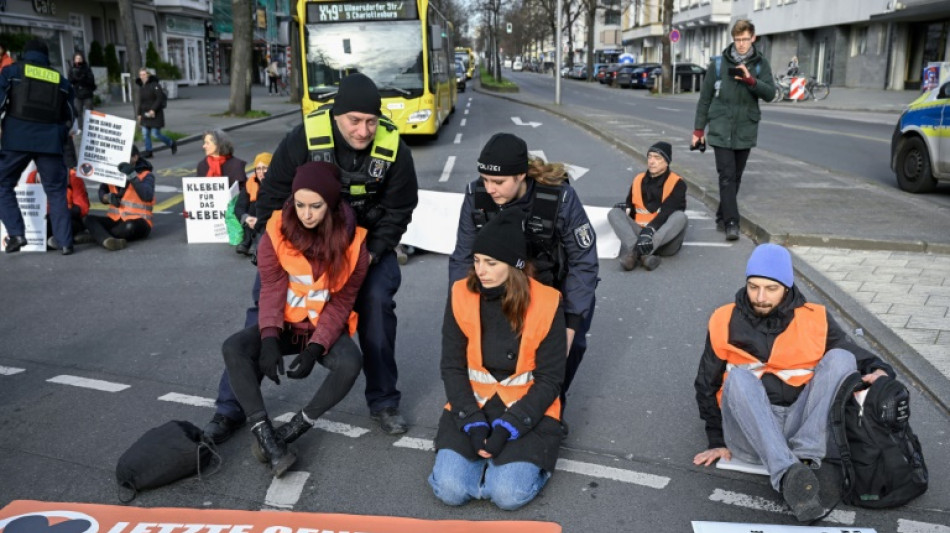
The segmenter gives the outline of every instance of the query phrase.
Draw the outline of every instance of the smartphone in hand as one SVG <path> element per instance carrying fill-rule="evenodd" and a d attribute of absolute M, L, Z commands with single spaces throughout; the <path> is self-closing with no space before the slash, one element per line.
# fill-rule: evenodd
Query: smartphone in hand
<path fill-rule="evenodd" d="M 740 77 L 744 77 L 744 73 L 742 69 L 737 67 L 730 67 L 728 70 L 728 74 L 731 76 L 736 77 L 736 76 Z"/>

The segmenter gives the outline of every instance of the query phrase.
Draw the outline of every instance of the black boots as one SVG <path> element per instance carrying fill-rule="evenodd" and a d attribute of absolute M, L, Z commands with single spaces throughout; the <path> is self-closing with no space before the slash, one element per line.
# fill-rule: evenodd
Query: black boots
<path fill-rule="evenodd" d="M 274 477 L 281 477 L 293 464 L 296 460 L 296 453 L 291 449 L 289 449 L 284 441 L 277 438 L 273 427 L 269 418 L 264 418 L 253 426 L 251 430 L 255 438 L 255 442 L 252 445 L 252 450 L 257 455 L 255 448 L 259 448 L 263 457 L 270 465 Z"/>
<path fill-rule="evenodd" d="M 313 427 L 303 416 L 301 412 L 297 412 L 289 422 L 280 426 L 274 430 L 276 439 L 286 444 L 292 443 Z M 257 440 L 252 443 L 252 452 L 260 462 L 267 462 L 268 459 Z"/>

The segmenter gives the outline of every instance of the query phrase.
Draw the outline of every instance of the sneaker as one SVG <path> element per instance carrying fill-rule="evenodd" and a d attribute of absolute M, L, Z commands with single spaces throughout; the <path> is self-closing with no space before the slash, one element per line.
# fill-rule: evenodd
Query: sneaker
<path fill-rule="evenodd" d="M 647 271 L 651 271 L 656 269 L 660 265 L 661 261 L 660 257 L 655 255 L 649 255 L 647 256 L 642 256 L 641 261 L 644 267 Z"/>
<path fill-rule="evenodd" d="M 107 249 L 111 251 L 116 251 L 124 249 L 128 242 L 124 239 L 109 237 L 103 241 L 102 246 Z"/>
<path fill-rule="evenodd" d="M 204 438 L 211 441 L 215 444 L 220 444 L 226 441 L 233 436 L 235 432 L 245 424 L 245 419 L 237 420 L 229 418 L 221 414 L 216 413 L 208 424 L 203 429 L 203 434 Z"/>
<path fill-rule="evenodd" d="M 384 432 L 390 435 L 396 435 L 408 432 L 408 425 L 396 407 L 387 407 L 381 410 L 371 413 L 371 418 L 376 421 Z"/>
<path fill-rule="evenodd" d="M 56 240 L 54 236 L 50 236 L 47 240 L 47 248 L 53 250 L 60 248 L 60 247 L 57 240 Z"/>
<path fill-rule="evenodd" d="M 727 241 L 734 241 L 739 239 L 739 224 L 733 222 L 726 225 L 725 232 Z"/>
<path fill-rule="evenodd" d="M 802 463 L 796 463 L 784 474 L 781 485 L 781 490 L 783 497 L 798 521 L 803 522 L 810 522 L 819 518 L 825 513 L 819 498 L 819 482 L 813 471 Z"/>
<path fill-rule="evenodd" d="M 65 256 L 74 254 L 74 247 L 72 246 L 66 246 L 61 249 L 61 253 Z"/>
<path fill-rule="evenodd" d="M 173 140 L 170 146 L 171 154 L 173 155 L 177 154 L 178 147 L 177 142 Z"/>

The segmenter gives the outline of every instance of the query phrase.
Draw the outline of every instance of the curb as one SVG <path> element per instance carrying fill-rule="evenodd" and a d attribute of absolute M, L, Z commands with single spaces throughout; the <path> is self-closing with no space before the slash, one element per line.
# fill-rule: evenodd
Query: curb
<path fill-rule="evenodd" d="M 274 119 L 280 118 L 301 112 L 299 108 L 293 110 L 287 111 L 259 118 L 253 119 L 221 128 L 220 129 L 226 132 L 245 127 L 254 125 Z M 195 133 L 176 140 L 176 145 L 181 145 L 197 141 L 202 139 L 204 133 Z M 152 152 L 167 150 L 171 149 L 162 143 L 162 146 L 154 148 Z"/>

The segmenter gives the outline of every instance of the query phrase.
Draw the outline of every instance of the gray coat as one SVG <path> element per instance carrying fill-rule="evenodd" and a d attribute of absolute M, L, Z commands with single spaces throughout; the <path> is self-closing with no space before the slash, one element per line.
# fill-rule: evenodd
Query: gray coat
<path fill-rule="evenodd" d="M 145 127 L 159 129 L 163 128 L 165 125 L 163 109 L 166 103 L 166 96 L 159 83 L 158 78 L 154 75 L 150 75 L 147 82 L 143 85 L 140 79 L 136 79 L 136 82 L 141 88 L 139 92 L 139 104 L 137 110 L 137 115 L 141 116 L 141 125 Z M 146 111 L 155 111 L 155 116 L 150 118 L 145 115 Z"/>

